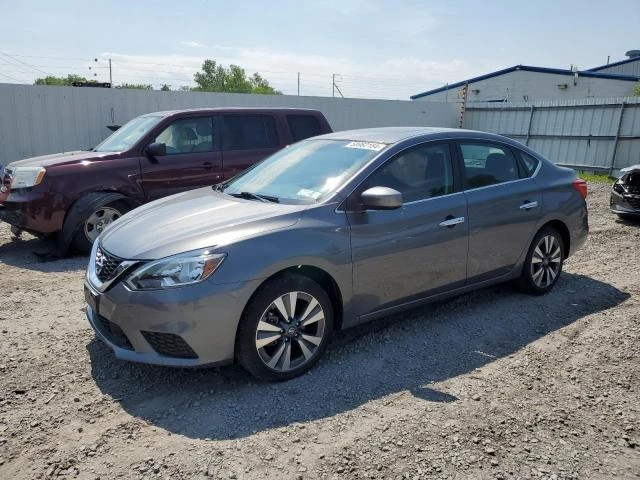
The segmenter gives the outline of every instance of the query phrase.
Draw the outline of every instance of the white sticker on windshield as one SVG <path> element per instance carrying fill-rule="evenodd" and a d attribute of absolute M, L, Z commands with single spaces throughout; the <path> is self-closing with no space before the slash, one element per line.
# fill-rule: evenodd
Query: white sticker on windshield
<path fill-rule="evenodd" d="M 383 149 L 386 145 L 381 143 L 353 141 L 344 146 L 347 148 L 363 149 L 375 151 L 379 151 Z"/>
<path fill-rule="evenodd" d="M 318 198 L 322 195 L 321 192 L 319 192 L 307 189 L 300 189 L 297 193 L 298 196 L 313 198 L 314 200 Z"/>

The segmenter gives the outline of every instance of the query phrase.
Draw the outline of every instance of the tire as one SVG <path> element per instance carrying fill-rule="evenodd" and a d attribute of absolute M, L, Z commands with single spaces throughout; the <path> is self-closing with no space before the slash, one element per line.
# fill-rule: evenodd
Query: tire
<path fill-rule="evenodd" d="M 557 282 L 562 271 L 563 263 L 565 256 L 563 240 L 558 232 L 554 229 L 550 227 L 544 227 L 535 236 L 529 249 L 518 284 L 526 292 L 539 295 L 545 294 L 551 290 Z"/>
<path fill-rule="evenodd" d="M 236 357 L 239 364 L 252 375 L 262 380 L 275 381 L 284 381 L 300 375 L 307 371 L 318 361 L 326 347 L 333 329 L 333 313 L 331 301 L 327 293 L 319 284 L 305 276 L 291 274 L 274 278 L 257 291 L 247 305 L 241 319 L 238 330 L 236 344 Z M 289 314 L 291 310 L 291 299 L 294 305 L 293 314 Z"/>
<path fill-rule="evenodd" d="M 71 208 L 67 215 L 59 241 L 59 248 L 64 256 L 72 245 L 80 253 L 86 254 L 90 253 L 93 242 L 104 228 L 109 224 L 132 209 L 130 203 L 120 194 L 112 192 L 97 192 L 86 195 L 78 200 Z"/>

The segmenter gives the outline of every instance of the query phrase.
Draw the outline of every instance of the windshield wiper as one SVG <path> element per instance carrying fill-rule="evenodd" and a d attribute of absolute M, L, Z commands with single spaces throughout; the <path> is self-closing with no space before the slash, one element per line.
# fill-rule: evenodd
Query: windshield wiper
<path fill-rule="evenodd" d="M 262 202 L 266 202 L 279 203 L 279 199 L 277 197 L 265 195 L 257 194 L 249 192 L 244 191 L 239 193 L 230 193 L 229 195 L 239 198 L 254 200 L 258 200 Z"/>

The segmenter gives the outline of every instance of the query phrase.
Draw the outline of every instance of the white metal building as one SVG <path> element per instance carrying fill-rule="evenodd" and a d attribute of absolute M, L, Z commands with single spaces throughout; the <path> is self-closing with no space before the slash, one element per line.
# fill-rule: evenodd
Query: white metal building
<path fill-rule="evenodd" d="M 529 102 L 539 100 L 561 101 L 566 100 L 579 100 L 593 98 L 609 98 L 633 96 L 634 86 L 640 81 L 640 57 L 584 71 L 577 71 L 519 65 L 515 66 L 411 96 L 411 100 L 420 100 L 434 102 L 461 102 L 466 87 L 467 103 L 480 102 Z M 633 74 L 621 73 L 622 71 L 637 72 Z"/>
<path fill-rule="evenodd" d="M 589 72 L 610 73 L 628 75 L 640 77 L 640 50 L 633 50 L 626 52 L 628 59 L 604 65 L 590 69 Z"/>

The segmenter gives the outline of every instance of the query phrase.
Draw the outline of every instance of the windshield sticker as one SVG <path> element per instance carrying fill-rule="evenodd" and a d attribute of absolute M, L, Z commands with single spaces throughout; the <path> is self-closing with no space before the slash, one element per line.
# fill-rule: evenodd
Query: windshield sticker
<path fill-rule="evenodd" d="M 363 149 L 367 150 L 376 151 L 376 152 L 382 150 L 386 145 L 381 143 L 369 142 L 364 142 L 354 141 L 344 146 L 347 148 Z"/>
<path fill-rule="evenodd" d="M 313 198 L 315 200 L 319 198 L 322 194 L 323 193 L 307 189 L 300 189 L 297 193 L 298 196 L 305 197 Z"/>

